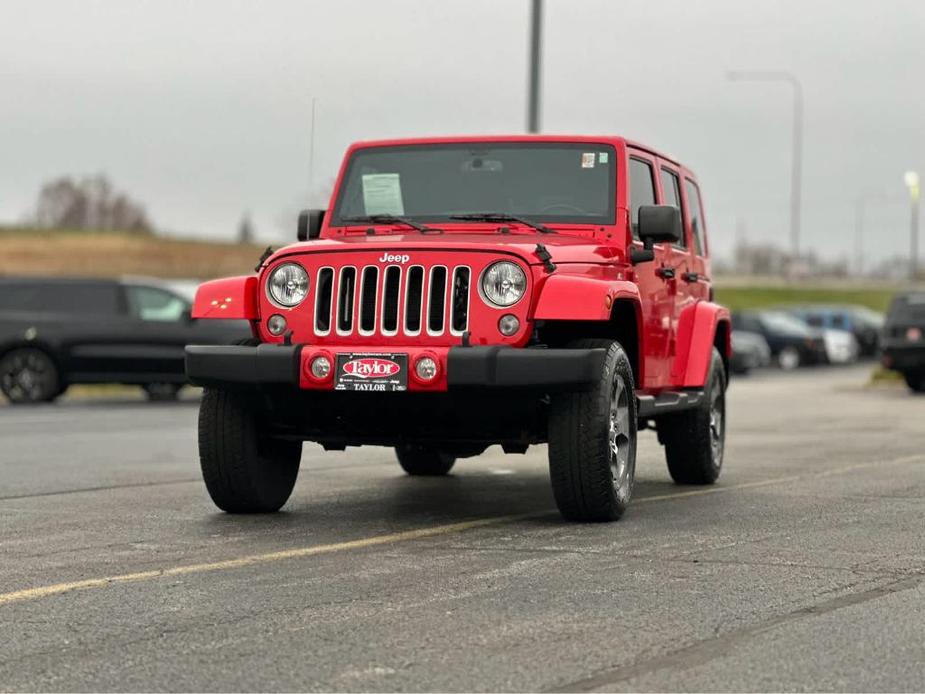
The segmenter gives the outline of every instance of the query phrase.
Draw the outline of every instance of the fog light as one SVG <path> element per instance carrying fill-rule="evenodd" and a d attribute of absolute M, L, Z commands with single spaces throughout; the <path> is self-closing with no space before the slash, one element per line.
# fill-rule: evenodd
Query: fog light
<path fill-rule="evenodd" d="M 267 320 L 267 327 L 270 333 L 275 336 L 279 336 L 286 330 L 287 324 L 286 320 L 282 315 L 274 314 Z"/>
<path fill-rule="evenodd" d="M 502 335 L 507 336 L 512 336 L 519 330 L 520 326 L 518 318 L 511 314 L 505 314 L 499 321 L 498 328 Z"/>
<path fill-rule="evenodd" d="M 326 379 L 329 375 L 331 371 L 331 364 L 329 359 L 324 356 L 316 356 L 311 362 L 311 372 L 314 377 L 320 380 Z"/>
<path fill-rule="evenodd" d="M 418 378 L 423 381 L 431 381 L 437 376 L 438 368 L 436 361 L 433 358 L 424 356 L 418 359 L 415 364 L 415 371 Z"/>

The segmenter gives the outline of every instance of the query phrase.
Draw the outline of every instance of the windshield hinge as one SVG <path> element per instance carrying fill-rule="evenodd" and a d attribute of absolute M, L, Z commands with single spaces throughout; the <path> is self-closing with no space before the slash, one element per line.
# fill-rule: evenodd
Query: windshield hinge
<path fill-rule="evenodd" d="M 556 269 L 556 265 L 551 261 L 552 256 L 544 245 L 537 243 L 535 250 L 535 255 L 542 261 L 547 272 L 552 274 Z"/>
<path fill-rule="evenodd" d="M 255 272 L 259 272 L 261 268 L 266 261 L 274 252 L 271 246 L 268 246 L 263 253 L 260 258 L 255 268 Z"/>

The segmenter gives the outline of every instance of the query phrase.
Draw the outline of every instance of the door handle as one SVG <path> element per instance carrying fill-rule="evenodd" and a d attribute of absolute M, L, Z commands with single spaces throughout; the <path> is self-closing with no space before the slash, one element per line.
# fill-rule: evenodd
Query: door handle
<path fill-rule="evenodd" d="M 674 268 L 668 267 L 661 267 L 656 270 L 656 274 L 661 278 L 667 280 L 675 278 L 676 273 Z"/>
<path fill-rule="evenodd" d="M 698 272 L 686 272 L 681 275 L 683 280 L 689 283 L 697 282 L 700 278 Z"/>

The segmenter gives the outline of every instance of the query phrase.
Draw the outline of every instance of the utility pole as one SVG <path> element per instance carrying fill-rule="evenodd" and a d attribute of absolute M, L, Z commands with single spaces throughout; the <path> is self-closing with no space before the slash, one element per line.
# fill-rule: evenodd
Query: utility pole
<path fill-rule="evenodd" d="M 860 278 L 863 273 L 863 240 L 865 221 L 865 208 L 866 198 L 862 195 L 855 200 L 855 269 L 857 277 Z"/>
<path fill-rule="evenodd" d="M 791 250 L 794 262 L 798 261 L 801 249 L 801 208 L 802 186 L 803 130 L 803 92 L 801 83 L 794 74 L 784 71 L 728 71 L 727 78 L 731 81 L 772 81 L 789 83 L 793 90 L 792 162 L 791 175 L 790 224 Z"/>
<path fill-rule="evenodd" d="M 904 181 L 909 190 L 910 198 L 910 281 L 916 282 L 918 275 L 918 247 L 919 225 L 919 204 L 920 198 L 919 177 L 916 171 L 907 171 L 904 177 Z"/>
<path fill-rule="evenodd" d="M 540 118 L 539 114 L 540 102 L 541 58 L 542 28 L 542 0 L 532 0 L 531 30 L 529 64 L 529 84 L 527 129 L 529 133 L 538 133 L 540 128 Z"/>

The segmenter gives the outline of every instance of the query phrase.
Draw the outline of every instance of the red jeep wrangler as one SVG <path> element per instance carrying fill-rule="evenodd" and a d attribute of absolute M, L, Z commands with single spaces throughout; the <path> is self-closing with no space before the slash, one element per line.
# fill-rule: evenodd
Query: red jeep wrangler
<path fill-rule="evenodd" d="M 193 312 L 195 318 L 248 319 L 253 327 L 253 341 L 237 346 L 189 346 L 185 352 L 188 378 L 205 387 L 198 424 L 201 467 L 212 500 L 229 513 L 277 511 L 289 498 L 298 472 L 303 441 L 315 441 L 328 450 L 366 444 L 395 447 L 399 464 L 410 475 L 446 475 L 458 458 L 476 456 L 495 443 L 509 453 L 524 453 L 530 444 L 548 443 L 550 475 L 557 505 L 566 518 L 588 521 L 616 520 L 624 513 L 633 490 L 638 428 L 654 427 L 665 449 L 669 471 L 678 484 L 712 484 L 722 465 L 730 331 L 728 310 L 712 302 L 704 212 L 695 176 L 678 162 L 620 137 L 508 136 L 421 139 L 359 143 L 348 150 L 327 211 L 309 211 L 300 216 L 299 241 L 262 258 L 255 275 L 206 282 L 199 288 Z"/>

